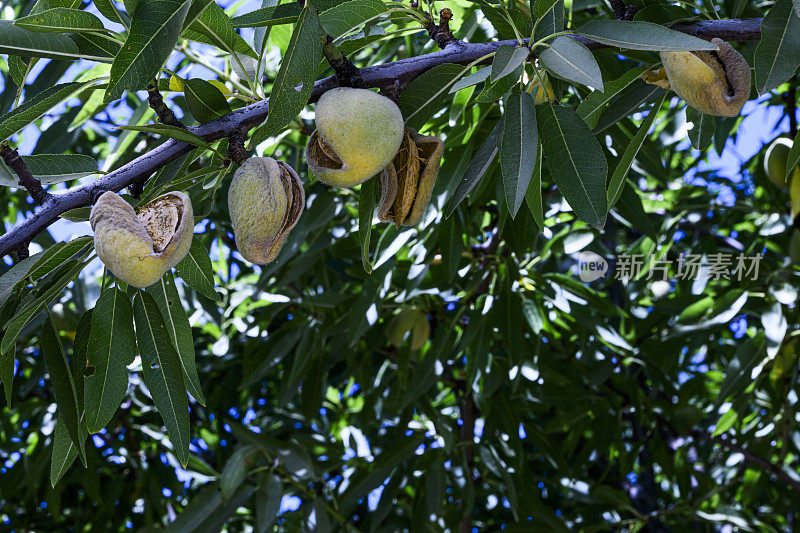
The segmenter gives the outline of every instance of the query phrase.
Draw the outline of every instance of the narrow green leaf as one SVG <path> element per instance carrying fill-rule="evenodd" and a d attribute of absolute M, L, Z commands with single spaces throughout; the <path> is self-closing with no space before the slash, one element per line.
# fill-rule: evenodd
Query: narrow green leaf
<path fill-rule="evenodd" d="M 258 490 L 256 497 L 256 531 L 259 533 L 265 533 L 269 531 L 277 516 L 280 507 L 280 503 L 283 496 L 283 484 L 279 476 L 273 474 L 268 476 L 266 481 Z"/>
<path fill-rule="evenodd" d="M 716 128 L 716 123 L 713 116 L 707 115 L 690 106 L 686 106 L 686 121 L 693 123 L 693 127 L 687 132 L 691 143 L 694 148 L 700 150 L 705 150 L 709 145 L 713 139 Z"/>
<path fill-rule="evenodd" d="M 74 265 L 68 270 L 32 302 L 20 310 L 5 326 L 5 331 L 0 348 L 0 353 L 4 353 L 13 348 L 16 341 L 23 327 L 34 317 L 44 310 L 46 306 L 58 296 L 70 282 L 74 280 L 86 265 L 80 261 L 76 261 Z"/>
<path fill-rule="evenodd" d="M 587 23 L 577 30 L 576 33 L 597 42 L 611 46 L 636 50 L 663 51 L 683 51 L 718 50 L 717 46 L 705 40 L 655 24 L 647 22 L 616 20 L 595 20 Z"/>
<path fill-rule="evenodd" d="M 475 85 L 487 79 L 491 73 L 492 67 L 488 66 L 480 69 L 474 73 L 462 78 L 451 87 L 449 91 L 449 94 L 455 93 L 462 89 Z"/>
<path fill-rule="evenodd" d="M 156 134 L 162 136 L 182 141 L 206 149 L 211 149 L 211 144 L 198 135 L 194 134 L 183 128 L 162 124 L 151 124 L 153 125 L 139 126 L 132 125 L 126 126 L 117 126 L 117 129 L 143 132 Z"/>
<path fill-rule="evenodd" d="M 72 440 L 62 417 L 57 417 L 54 431 L 51 456 L 50 477 L 51 486 L 55 487 L 58 482 L 63 476 L 72 464 L 78 455 L 78 447 Z"/>
<path fill-rule="evenodd" d="M 84 399 L 86 412 L 86 423 L 89 433 L 96 433 L 108 424 L 127 393 L 129 379 L 127 366 L 133 362 L 136 354 L 136 344 L 133 334 L 133 319 L 131 305 L 127 295 L 116 288 L 107 288 L 100 296 L 92 314 L 91 332 L 87 355 L 89 365 L 95 368 L 94 373 L 85 379 Z"/>
<path fill-rule="evenodd" d="M 320 13 L 319 18 L 320 22 L 326 33 L 335 40 L 354 31 L 367 21 L 373 19 L 386 11 L 386 7 L 381 0 L 349 0 L 334 6 Z"/>
<path fill-rule="evenodd" d="M 208 250 L 199 238 L 195 236 L 189 251 L 182 261 L 175 266 L 176 270 L 183 281 L 193 289 L 207 297 L 215 301 L 221 299 L 215 288 L 213 270 Z"/>
<path fill-rule="evenodd" d="M 761 38 L 754 53 L 755 85 L 759 93 L 763 95 L 791 78 L 800 66 L 800 15 L 793 11 L 792 0 L 776 0 L 765 16 L 761 24 Z"/>
<path fill-rule="evenodd" d="M 78 408 L 78 402 L 74 382 L 57 328 L 53 322 L 52 317 L 48 317 L 42 327 L 40 339 L 41 351 L 46 364 L 56 401 L 58 418 L 63 420 L 70 438 L 78 447 L 78 452 L 85 461 L 84 441 L 81 437 L 80 424 L 81 417 Z"/>
<path fill-rule="evenodd" d="M 551 43 L 550 47 L 543 50 L 540 55 L 541 62 L 556 74 L 568 80 L 594 88 L 600 91 L 604 90 L 603 82 L 600 68 L 592 53 L 584 46 L 571 37 L 565 36 L 559 36 Z"/>
<path fill-rule="evenodd" d="M 219 486 L 222 496 L 222 501 L 227 503 L 244 481 L 252 467 L 251 457 L 257 449 L 254 445 L 246 445 L 237 449 L 226 462 L 219 478 Z"/>
<path fill-rule="evenodd" d="M 171 340 L 179 355 L 185 383 L 188 391 L 201 405 L 206 405 L 196 368 L 194 342 L 188 316 L 183 306 L 175 284 L 172 273 L 168 271 L 158 282 L 146 288 L 147 292 L 151 294 L 158 305 Z"/>
<path fill-rule="evenodd" d="M 660 101 L 653 107 L 648 115 L 643 121 L 616 166 L 608 186 L 607 196 L 608 202 L 608 209 L 611 209 L 621 195 L 627 173 L 631 166 L 649 131 L 663 104 L 667 97 L 666 91 Z"/>
<path fill-rule="evenodd" d="M 72 350 L 72 353 L 69 359 L 69 365 L 75 384 L 79 410 L 84 422 L 81 429 L 85 431 L 85 374 L 87 369 L 89 345 L 91 337 L 91 330 L 93 310 L 89 310 L 81 316 L 76 327 Z"/>
<path fill-rule="evenodd" d="M 191 0 L 138 0 L 132 19 L 130 31 L 123 48 L 113 61 L 108 85 L 104 98 L 105 103 L 120 98 L 126 89 L 135 90 L 144 89 L 157 75 L 162 66 L 171 53 L 180 33 L 184 19 L 191 4 Z"/>
<path fill-rule="evenodd" d="M 372 229 L 372 223 L 375 206 L 376 186 L 377 181 L 375 177 L 368 180 L 361 185 L 359 197 L 359 238 L 361 250 L 361 255 L 362 265 L 364 269 L 368 274 L 372 272 L 372 265 L 370 259 L 370 237 Z"/>
<path fill-rule="evenodd" d="M 513 219 L 523 202 L 535 168 L 538 145 L 535 108 L 533 98 L 530 93 L 521 90 L 516 86 L 505 103 L 505 115 L 498 142 L 499 148 L 501 170 L 509 213 Z"/>
<path fill-rule="evenodd" d="M 619 95 L 625 89 L 634 82 L 639 79 L 641 74 L 646 70 L 644 67 L 635 67 L 616 80 L 604 83 L 604 91 L 593 91 L 577 108 L 577 113 L 587 124 L 591 128 L 595 127 L 606 105 Z"/>
<path fill-rule="evenodd" d="M 496 81 L 516 70 L 527 58 L 530 52 L 526 47 L 516 47 L 504 44 L 499 47 L 495 53 L 491 67 L 491 80 Z"/>
<path fill-rule="evenodd" d="M 38 60 L 37 58 L 29 58 L 27 61 L 18 56 L 12 55 L 8 57 L 8 66 L 12 79 L 17 87 L 23 87 L 25 80 L 30 69 Z"/>
<path fill-rule="evenodd" d="M 0 308 L 4 305 L 20 282 L 27 277 L 29 271 L 41 258 L 44 252 L 40 253 L 18 262 L 7 271 L 0 277 Z M 5 325 L 5 321 L 0 322 L 0 330 Z"/>
<path fill-rule="evenodd" d="M 636 186 L 630 180 L 626 180 L 627 185 L 623 185 L 616 207 L 620 215 L 628 221 L 643 234 L 647 236 L 654 242 L 658 242 L 658 235 L 652 218 L 644 209 L 641 197 L 637 192 Z"/>
<path fill-rule="evenodd" d="M 53 8 L 17 19 L 14 23 L 17 27 L 39 33 L 55 33 L 90 32 L 107 32 L 99 18 L 89 12 L 78 9 L 58 8 Z"/>
<path fill-rule="evenodd" d="M 722 434 L 726 432 L 732 428 L 738 418 L 738 415 L 735 409 L 731 407 L 730 409 L 720 416 L 715 425 L 715 429 L 712 436 L 717 436 Z"/>
<path fill-rule="evenodd" d="M 82 154 L 39 154 L 37 155 L 25 156 L 21 157 L 33 175 L 37 179 L 45 186 L 59 183 L 80 178 L 97 172 L 98 166 L 97 161 L 90 156 Z M 0 185 L 19 187 L 17 175 L 3 163 L 0 160 Z"/>
<path fill-rule="evenodd" d="M 189 109 L 193 117 L 200 123 L 205 123 L 231 112 L 230 106 L 225 97 L 219 89 L 207 81 L 200 79 L 186 79 L 184 82 L 184 91 Z"/>
<path fill-rule="evenodd" d="M 257 60 L 258 56 L 252 48 L 236 31 L 231 20 L 222 8 L 215 2 L 208 2 L 205 7 L 191 24 L 188 29 L 183 32 L 183 37 L 215 46 L 227 52 L 233 56 L 239 52 Z M 235 58 L 231 61 L 236 62 Z"/>
<path fill-rule="evenodd" d="M 409 437 L 393 439 L 393 446 L 382 453 L 366 468 L 361 469 L 352 476 L 348 487 L 339 502 L 343 514 L 348 515 L 357 502 L 379 485 L 390 475 L 392 471 L 413 456 L 416 449 L 424 440 L 424 435 L 415 433 Z"/>
<path fill-rule="evenodd" d="M 764 333 L 760 332 L 756 337 L 747 340 L 739 346 L 731 359 L 725 369 L 725 377 L 720 387 L 717 403 L 721 403 L 731 396 L 735 396 L 742 392 L 745 387 L 751 383 L 750 372 L 761 359 L 766 356 L 765 351 L 765 346 L 766 342 Z"/>
<path fill-rule="evenodd" d="M 586 124 L 569 108 L 547 104 L 537 106 L 537 118 L 544 154 L 550 173 L 564 197 L 580 219 L 598 228 L 602 228 L 605 223 L 607 212 L 606 185 L 607 163 L 601 146 Z"/>
<path fill-rule="evenodd" d="M 11 407 L 11 402 L 15 357 L 15 353 L 12 349 L 5 353 L 0 353 L 0 382 L 4 386 L 6 406 Z M 14 298 L 6 302 L 0 304 L 0 324 L 7 322 L 16 312 L 18 306 L 22 298 L 21 294 L 17 294 Z M 0 341 L 4 333 L 0 330 Z"/>
<path fill-rule="evenodd" d="M 621 119 L 637 111 L 643 104 L 660 99 L 663 95 L 667 91 L 663 88 L 645 83 L 640 77 L 621 92 L 617 97 L 613 99 L 606 109 L 601 114 L 593 130 L 595 134 L 602 132 L 607 128 L 614 125 Z"/>
<path fill-rule="evenodd" d="M 65 243 L 57 243 L 44 251 L 31 269 L 26 277 L 33 280 L 37 280 L 50 273 L 73 257 L 78 256 L 78 260 L 84 260 L 89 253 L 92 245 L 92 237 L 84 236 Z"/>
<path fill-rule="evenodd" d="M 564 0 L 557 0 L 547 12 L 539 20 L 535 30 L 534 41 L 539 41 L 551 35 L 564 30 Z"/>
<path fill-rule="evenodd" d="M 531 8 L 531 11 L 537 19 L 541 18 L 547 14 L 551 10 L 558 0 L 531 0 L 530 4 Z"/>
<path fill-rule="evenodd" d="M 498 144 L 500 131 L 502 127 L 502 118 L 494 128 L 484 143 L 476 152 L 459 183 L 449 204 L 446 216 L 449 217 L 463 200 L 472 190 L 488 170 L 499 151 Z"/>
<path fill-rule="evenodd" d="M 323 499 L 318 497 L 313 502 L 313 506 L 310 513 L 307 516 L 305 523 L 308 531 L 314 531 L 320 533 L 329 533 L 331 531 L 331 525 L 326 506 Z"/>
<path fill-rule="evenodd" d="M 280 132 L 287 125 L 304 109 L 311 95 L 316 78 L 317 68 L 322 58 L 322 29 L 314 7 L 306 6 L 301 13 L 296 25 L 287 49 L 281 61 L 280 68 L 273 87 L 270 99 L 270 112 L 264 125 L 254 133 L 251 143 L 255 145 Z"/>
<path fill-rule="evenodd" d="M 542 186 L 542 148 L 540 142 L 537 146 L 536 159 L 533 175 L 529 186 L 525 196 L 526 203 L 538 227 L 540 232 L 544 230 L 543 201 L 541 188 Z"/>
<path fill-rule="evenodd" d="M 297 22 L 303 7 L 298 3 L 293 2 L 271 7 L 265 7 L 233 18 L 232 20 L 234 27 L 261 27 L 291 23 Z"/>
<path fill-rule="evenodd" d="M 401 94 L 399 106 L 406 120 L 406 126 L 419 131 L 433 114 L 440 109 L 443 102 L 448 95 L 448 87 L 464 73 L 464 66 L 449 63 L 434 67 L 411 81 Z"/>
<path fill-rule="evenodd" d="M 106 35 L 98 33 L 73 33 L 68 36 L 78 47 L 79 53 L 79 57 L 88 58 L 93 58 L 93 60 L 108 63 L 112 62 L 119 53 L 122 48 L 122 43 L 116 39 L 110 38 Z"/>
<path fill-rule="evenodd" d="M 92 83 L 92 82 L 83 83 L 73 82 L 72 83 L 60 84 L 46 89 L 27 99 L 19 106 L 0 117 L 0 140 L 5 140 L 39 118 L 45 113 L 74 94 Z M 0 43 L 3 38 L 0 34 Z"/>
<path fill-rule="evenodd" d="M 95 6 L 101 14 L 113 22 L 121 24 L 124 26 L 129 27 L 130 23 L 130 18 L 127 13 L 121 12 L 117 9 L 113 0 L 92 0 Z"/>
<path fill-rule="evenodd" d="M 183 466 L 187 465 L 189 458 L 189 442 L 190 432 L 189 425 L 188 402 L 179 357 L 171 342 L 157 304 L 151 295 L 143 291 L 138 291 L 134 298 L 134 317 L 136 328 L 137 343 L 142 360 L 143 379 L 151 393 L 154 402 L 164 422 L 173 445 L 175 455 Z"/>
<path fill-rule="evenodd" d="M 0 20 L 0 54 L 6 54 L 24 57 L 45 58 L 68 60 L 73 60 L 81 58 L 87 59 L 104 60 L 105 58 L 94 58 L 82 56 L 77 45 L 69 36 L 61 34 L 40 34 L 15 26 L 13 21 L 5 20 Z"/>
<path fill-rule="evenodd" d="M 244 506 L 248 506 L 249 501 L 255 489 L 250 485 L 244 485 L 233 495 L 227 504 L 223 504 L 221 492 L 216 485 L 208 484 L 192 497 L 189 503 L 169 526 L 163 529 L 168 533 L 216 533 L 224 530 L 224 526 L 229 522 L 236 511 Z"/>

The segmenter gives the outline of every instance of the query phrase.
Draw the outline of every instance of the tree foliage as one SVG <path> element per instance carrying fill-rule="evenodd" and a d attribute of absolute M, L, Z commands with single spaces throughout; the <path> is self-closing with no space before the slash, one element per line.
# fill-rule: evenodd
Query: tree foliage
<path fill-rule="evenodd" d="M 0 142 L 0 201 L 5 232 L 0 243 L 0 358 L 0 521 L 10 530 L 361 531 L 718 530 L 724 523 L 740 530 L 790 531 L 800 502 L 797 323 L 800 181 L 769 180 L 762 160 L 770 140 L 788 132 L 787 176 L 800 159 L 797 119 L 800 13 L 797 2 L 665 1 L 462 0 L 406 3 L 375 0 L 315 0 L 222 5 L 208 0 L 42 0 L 0 5 Z M 429 207 L 416 226 L 381 224 L 375 216 L 380 187 L 376 177 L 352 190 L 327 187 L 309 174 L 304 155 L 319 95 L 340 84 L 377 89 L 398 103 L 408 127 L 444 140 L 444 155 Z M 185 191 L 192 199 L 196 226 L 191 251 L 159 283 L 137 290 L 118 280 L 97 260 L 87 222 L 90 206 L 108 189 L 139 206 L 168 191 Z M 243 153 L 281 159 L 297 171 L 305 186 L 306 208 L 275 261 L 261 267 L 247 263 L 235 249 L 226 192 Z M 659 51 L 713 51 L 712 36 L 733 42 L 753 69 L 752 99 L 737 118 L 704 115 L 641 75 L 660 64 Z M 605 274 L 585 281 L 575 266 L 611 262 Z"/>

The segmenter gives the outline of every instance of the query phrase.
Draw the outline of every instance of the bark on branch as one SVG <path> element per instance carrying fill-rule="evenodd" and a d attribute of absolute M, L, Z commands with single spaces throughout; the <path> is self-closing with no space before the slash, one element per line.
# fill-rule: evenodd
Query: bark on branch
<path fill-rule="evenodd" d="M 36 213 L 0 237 L 0 257 L 7 255 L 23 243 L 27 242 L 54 222 L 65 212 L 80 207 L 88 206 L 104 191 L 119 191 L 137 181 L 145 181 L 159 168 L 191 150 L 193 146 L 184 142 L 171 139 L 132 161 L 92 182 L 59 195 L 55 195 Z M 421 74 L 434 67 L 445 63 L 468 64 L 495 51 L 502 45 L 518 45 L 516 39 L 484 43 L 469 43 L 454 41 L 447 44 L 443 50 L 384 64 L 359 69 L 359 85 L 366 88 L 377 88 L 388 90 L 396 86 L 402 88 Z M 248 131 L 266 119 L 269 103 L 267 99 L 239 109 L 214 121 L 188 129 L 208 141 L 214 141 L 225 137 L 238 128 Z M 761 19 L 730 19 L 699 22 L 674 26 L 678 31 L 709 39 L 717 37 L 730 41 L 759 40 Z M 339 81 L 335 75 L 316 82 L 309 103 L 316 102 L 323 93 L 339 85 Z M 591 49 L 598 49 L 606 46 L 579 36 L 573 37 Z"/>
<path fill-rule="evenodd" d="M 19 179 L 19 185 L 25 188 L 36 203 L 40 205 L 44 205 L 52 197 L 44 188 L 39 180 L 34 177 L 16 150 L 11 148 L 6 144 L 0 145 L 0 156 L 5 164 L 15 172 Z"/>

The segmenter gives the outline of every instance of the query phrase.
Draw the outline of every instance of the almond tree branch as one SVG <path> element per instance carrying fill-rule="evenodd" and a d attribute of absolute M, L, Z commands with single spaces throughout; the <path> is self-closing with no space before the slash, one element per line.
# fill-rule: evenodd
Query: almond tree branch
<path fill-rule="evenodd" d="M 0 147 L 0 156 L 5 164 L 15 172 L 19 179 L 19 184 L 25 188 L 36 203 L 40 205 L 45 205 L 52 195 L 45 191 L 40 181 L 34 177 L 23 160 L 15 149 L 10 148 L 7 144 L 3 143 Z"/>
<path fill-rule="evenodd" d="M 54 222 L 65 212 L 80 207 L 89 206 L 104 191 L 119 191 L 137 181 L 145 181 L 159 168 L 191 150 L 193 146 L 185 142 L 170 139 L 130 162 L 90 183 L 51 197 L 41 209 L 0 237 L 0 257 L 7 255 L 23 243 L 27 242 Z M 517 40 L 508 40 L 485 43 L 469 43 L 454 41 L 447 44 L 443 50 L 384 64 L 359 69 L 361 87 L 389 89 L 396 86 L 402 88 L 418 76 L 436 66 L 446 63 L 468 64 L 495 51 L 502 45 L 517 46 Z M 215 141 L 227 136 L 237 128 L 247 131 L 263 122 L 268 114 L 269 100 L 263 100 L 244 107 L 211 122 L 188 129 L 208 141 Z M 729 19 L 699 22 L 674 26 L 679 31 L 707 39 L 718 37 L 730 41 L 746 41 L 759 39 L 761 19 Z M 316 102 L 323 93 L 339 85 L 338 77 L 332 76 L 316 82 L 309 103 Z M 606 46 L 576 35 L 576 40 L 592 49 L 598 49 Z"/>

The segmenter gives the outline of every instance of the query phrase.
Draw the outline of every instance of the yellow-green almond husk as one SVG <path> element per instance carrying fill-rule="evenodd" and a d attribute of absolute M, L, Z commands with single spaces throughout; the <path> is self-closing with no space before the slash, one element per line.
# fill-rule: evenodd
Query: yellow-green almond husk
<path fill-rule="evenodd" d="M 429 203 L 439 170 L 443 151 L 443 142 L 436 137 L 422 135 L 410 128 L 406 128 L 405 139 L 393 161 L 386 166 L 380 174 L 381 192 L 378 214 L 380 220 L 394 223 L 398 227 L 402 225 L 415 225 L 420 221 Z"/>
<path fill-rule="evenodd" d="M 257 264 L 267 264 L 276 258 L 291 230 L 296 225 L 305 206 L 305 195 L 301 180 L 295 171 L 286 163 L 267 157 L 250 157 L 235 172 L 228 193 L 228 205 L 238 252 L 248 261 Z"/>
<path fill-rule="evenodd" d="M 317 103 L 315 120 L 317 129 L 310 138 L 306 150 L 306 158 L 310 170 L 322 183 L 337 187 L 352 187 L 364 182 L 382 170 L 396 154 L 402 141 L 404 126 L 403 118 L 399 108 L 393 101 L 373 91 L 362 89 L 339 87 L 325 92 Z"/>
<path fill-rule="evenodd" d="M 705 114 L 732 117 L 738 115 L 750 95 L 751 81 L 751 70 L 745 59 L 728 43 L 715 37 L 711 42 L 717 45 L 719 50 L 715 52 L 700 51 L 695 53 L 689 52 L 659 52 L 669 82 L 670 88 L 690 105 Z"/>
<path fill-rule="evenodd" d="M 99 258 L 117 278 L 134 287 L 146 287 L 156 282 L 169 270 L 180 262 L 186 255 L 191 247 L 194 224 L 194 217 L 190 199 L 185 193 L 178 191 L 169 192 L 159 196 L 139 209 L 138 214 L 120 195 L 109 191 L 100 196 L 90 212 L 90 221 L 94 234 L 94 245 Z"/>
<path fill-rule="evenodd" d="M 413 350 L 419 350 L 427 341 L 430 335 L 430 326 L 426 314 L 419 310 L 414 308 L 401 310 L 392 320 L 387 328 L 387 337 L 390 344 L 397 347 L 401 346 L 407 334 L 410 333 L 410 348 Z"/>

